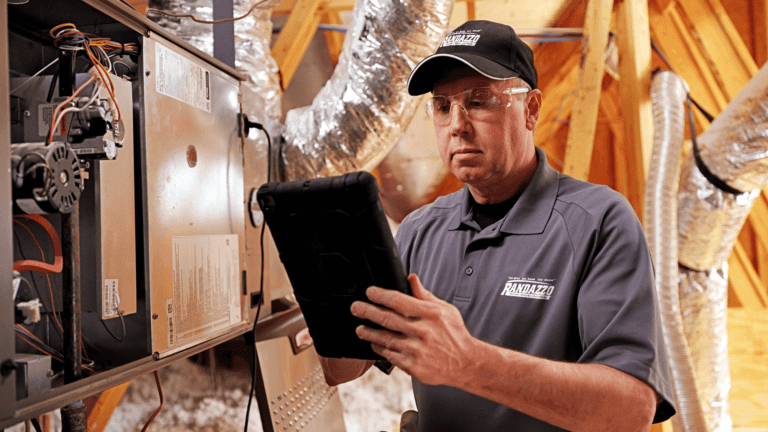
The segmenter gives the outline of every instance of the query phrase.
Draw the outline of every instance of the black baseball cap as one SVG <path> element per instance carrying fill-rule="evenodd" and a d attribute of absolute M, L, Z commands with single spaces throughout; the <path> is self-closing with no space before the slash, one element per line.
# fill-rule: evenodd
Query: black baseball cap
<path fill-rule="evenodd" d="M 457 61 L 470 67 L 486 77 L 499 80 L 520 77 L 534 89 L 537 89 L 537 74 L 533 59 L 533 53 L 530 47 L 517 37 L 516 33 L 510 26 L 488 21 L 478 20 L 466 22 L 446 36 L 434 54 L 421 61 L 412 71 L 407 84 L 409 94 L 415 96 L 431 92 L 434 84 L 446 70 L 454 66 Z"/>

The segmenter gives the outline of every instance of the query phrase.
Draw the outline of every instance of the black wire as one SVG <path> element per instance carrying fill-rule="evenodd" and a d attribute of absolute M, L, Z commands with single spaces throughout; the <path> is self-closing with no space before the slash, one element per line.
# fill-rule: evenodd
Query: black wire
<path fill-rule="evenodd" d="M 120 338 L 116 337 L 111 331 L 106 324 L 105 320 L 103 319 L 100 320 L 102 324 L 108 333 L 116 340 L 120 342 L 122 342 L 125 337 L 126 333 L 126 329 L 124 320 L 123 315 L 123 311 L 118 309 L 118 314 L 120 318 L 122 325 L 122 330 L 123 334 Z"/>
<path fill-rule="evenodd" d="M 34 416 L 31 420 L 31 422 L 36 432 L 42 432 L 42 429 L 40 424 L 37 418 L 35 417 Z"/>
<path fill-rule="evenodd" d="M 258 324 L 258 320 L 264 299 L 263 293 L 264 283 L 264 271 L 265 267 L 264 254 L 264 238 L 266 221 L 262 221 L 262 226 L 260 236 L 261 268 L 260 277 L 260 286 L 259 301 L 255 319 L 254 320 L 253 328 L 249 336 L 245 339 L 251 346 L 252 351 L 251 366 L 251 389 L 250 389 L 245 421 L 244 432 L 248 431 L 250 409 L 251 407 L 255 390 L 256 374 L 257 353 L 255 345 L 255 331 Z M 271 147 L 271 139 L 269 134 L 265 128 L 260 124 L 254 124 L 254 127 L 263 131 L 267 138 L 268 143 L 267 154 L 267 183 L 271 181 L 272 162 Z"/>
<path fill-rule="evenodd" d="M 653 38 L 651 38 L 651 46 L 654 51 L 658 54 L 662 61 L 666 64 L 670 71 L 675 72 L 669 61 L 655 42 Z M 710 123 L 714 120 L 714 116 L 713 116 L 702 107 L 696 100 L 691 97 L 690 90 L 687 94 L 688 98 L 696 107 L 707 119 Z"/>
<path fill-rule="evenodd" d="M 66 357 L 56 350 L 45 343 L 34 339 L 28 339 L 31 337 L 27 333 L 20 329 L 21 325 L 15 323 L 14 331 L 25 338 L 31 342 L 25 342 L 34 347 L 42 350 L 49 354 L 53 355 L 62 359 Z"/>

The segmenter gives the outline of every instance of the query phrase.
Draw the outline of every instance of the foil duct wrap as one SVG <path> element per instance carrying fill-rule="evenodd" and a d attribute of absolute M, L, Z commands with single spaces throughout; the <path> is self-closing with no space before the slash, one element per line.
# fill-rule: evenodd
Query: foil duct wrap
<path fill-rule="evenodd" d="M 739 232 L 761 188 L 768 185 L 768 64 L 759 71 L 697 140 L 703 162 L 714 174 L 731 186 L 746 193 L 735 196 L 717 189 L 700 173 L 691 154 L 685 160 L 678 199 L 679 205 L 678 222 L 680 238 L 680 263 L 690 269 L 705 271 L 726 260 L 730 254 Z"/>
<path fill-rule="evenodd" d="M 412 117 L 420 99 L 408 96 L 406 86 L 409 73 L 419 61 L 434 51 L 445 34 L 454 0 L 417 0 L 406 2 L 391 0 L 358 0 L 353 15 L 352 28 L 347 32 L 339 62 L 331 78 L 315 98 L 311 106 L 295 109 L 288 112 L 286 118 L 285 144 L 282 150 L 283 180 L 291 180 L 331 176 L 357 170 L 369 170 L 375 168 L 397 141 Z"/>
<path fill-rule="evenodd" d="M 683 103 L 687 92 L 684 82 L 672 72 L 661 72 L 654 76 L 651 87 L 652 107 L 654 122 L 654 138 L 650 170 L 644 196 L 645 222 L 644 229 L 656 271 L 656 287 L 661 315 L 661 320 L 678 414 L 672 418 L 674 430 L 682 432 L 699 432 L 706 431 L 704 415 L 697 392 L 693 361 L 683 329 L 683 318 L 678 290 L 677 229 L 675 217 L 677 210 L 676 198 L 684 133 L 685 112 Z"/>
<path fill-rule="evenodd" d="M 745 192 L 765 187 L 768 183 L 768 63 L 758 72 L 698 139 L 702 159 L 707 167 L 719 178 L 735 189 Z"/>
<path fill-rule="evenodd" d="M 728 289 L 727 262 L 723 261 L 718 266 L 707 271 L 697 271 L 679 267 L 679 284 L 680 306 L 683 312 L 683 325 L 687 341 L 693 356 L 696 387 L 707 425 L 707 431 L 718 432 L 731 432 L 732 422 L 729 412 L 728 395 L 731 383 L 729 369 L 727 326 L 727 305 Z"/>
<path fill-rule="evenodd" d="M 691 152 L 684 161 L 678 196 L 679 263 L 691 269 L 702 271 L 706 271 L 727 260 L 748 214 L 755 200 L 759 195 L 759 189 L 738 195 L 734 195 L 722 191 L 710 183 L 698 170 Z"/>
<path fill-rule="evenodd" d="M 278 67 L 271 53 L 272 24 L 270 20 L 271 9 L 279 4 L 281 0 L 234 0 L 234 17 L 243 16 L 258 3 L 256 7 L 247 17 L 235 22 L 235 45 L 236 69 L 248 77 L 247 85 L 265 99 L 265 115 L 275 122 L 281 117 L 281 93 L 278 75 Z M 150 14 L 150 18 L 154 20 L 160 25 L 207 54 L 213 56 L 213 28 L 211 24 L 198 23 L 188 18 L 176 18 L 158 14 Z M 150 7 L 178 14 L 190 14 L 201 20 L 208 21 L 213 20 L 213 0 L 164 0 L 151 2 Z"/>

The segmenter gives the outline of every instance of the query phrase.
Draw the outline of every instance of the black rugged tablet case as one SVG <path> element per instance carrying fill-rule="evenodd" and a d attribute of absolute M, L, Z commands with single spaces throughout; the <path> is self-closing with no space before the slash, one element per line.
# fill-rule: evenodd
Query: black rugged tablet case
<path fill-rule="evenodd" d="M 373 285 L 412 294 L 378 195 L 378 188 L 375 178 L 367 172 L 357 172 L 335 177 L 289 182 L 274 182 L 263 185 L 258 190 L 257 199 L 273 237 L 318 353 L 324 357 L 368 359 L 377 360 L 382 359 L 370 348 L 370 343 L 359 339 L 354 329 L 361 324 L 377 327 L 371 323 L 351 316 L 350 305 L 357 300 L 367 301 L 364 290 Z"/>

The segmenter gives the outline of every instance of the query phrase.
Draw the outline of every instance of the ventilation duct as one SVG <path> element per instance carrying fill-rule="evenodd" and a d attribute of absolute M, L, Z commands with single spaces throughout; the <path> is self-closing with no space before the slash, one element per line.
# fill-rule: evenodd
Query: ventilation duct
<path fill-rule="evenodd" d="M 693 151 L 688 155 L 682 165 L 679 190 L 674 190 L 682 136 L 682 99 L 679 92 L 680 84 L 675 84 L 674 92 L 667 91 L 661 81 L 675 81 L 679 78 L 665 78 L 660 74 L 654 81 L 654 116 L 656 129 L 651 174 L 646 192 L 646 231 L 657 268 L 657 282 L 678 413 L 672 420 L 675 431 L 730 431 L 732 427 L 727 397 L 730 383 L 727 343 L 727 259 L 760 188 L 768 184 L 768 67 L 764 67 L 697 140 L 701 161 L 711 174 L 708 180 L 697 167 Z M 677 194 L 677 231 L 664 221 L 674 221 L 673 193 Z M 728 193 L 715 186 L 718 180 L 743 193 Z"/>
<path fill-rule="evenodd" d="M 743 192 L 739 194 L 727 193 L 715 187 L 697 168 L 693 154 L 688 155 L 684 163 L 678 200 L 679 210 L 678 215 L 680 263 L 687 268 L 681 272 L 679 289 L 684 328 L 690 349 L 694 356 L 696 381 L 699 395 L 706 418 L 708 431 L 731 431 L 732 423 L 729 413 L 728 396 L 730 380 L 727 344 L 727 261 L 750 209 L 762 188 L 768 185 L 768 68 L 764 66 L 701 136 L 697 138 L 701 160 L 713 175 L 731 187 Z"/>
<path fill-rule="evenodd" d="M 286 119 L 285 145 L 282 153 L 285 180 L 332 176 L 355 170 L 370 170 L 376 167 L 401 136 L 412 117 L 420 99 L 408 96 L 406 86 L 411 69 L 422 59 L 432 53 L 444 36 L 453 4 L 453 0 L 416 0 L 408 3 L 389 0 L 361 0 L 356 4 L 352 26 L 347 34 L 338 64 L 332 76 L 310 106 L 288 111 Z"/>
<path fill-rule="evenodd" d="M 270 44 L 272 31 L 272 24 L 270 20 L 271 9 L 279 5 L 280 0 L 249 0 L 234 0 L 234 16 L 238 17 L 246 14 L 254 5 L 258 4 L 252 12 L 245 18 L 234 22 L 235 30 L 235 68 L 248 77 L 248 84 L 254 92 L 262 97 L 265 103 L 265 116 L 276 122 L 281 116 L 281 94 L 278 76 L 278 67 L 271 54 Z M 213 30 L 211 24 L 198 23 L 188 18 L 176 18 L 158 14 L 149 16 L 160 25 L 207 54 L 213 56 Z M 190 14 L 203 21 L 213 21 L 213 0 L 186 1 L 182 0 L 151 1 L 150 7 L 177 14 Z"/>
<path fill-rule="evenodd" d="M 655 266 L 656 276 L 656 288 L 659 300 L 662 326 L 667 348 L 672 382 L 678 414 L 672 418 L 675 431 L 705 431 L 704 418 L 697 393 L 693 364 L 683 328 L 682 317 L 678 288 L 677 228 L 676 223 L 678 182 L 684 134 L 685 114 L 684 104 L 688 86 L 673 72 L 664 71 L 656 74 L 652 82 L 652 108 L 654 120 L 654 138 L 650 171 L 645 193 L 645 232 Z"/>

